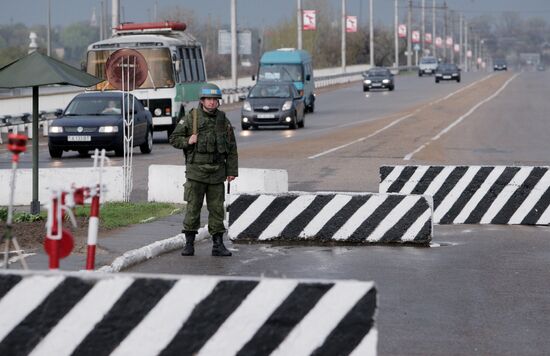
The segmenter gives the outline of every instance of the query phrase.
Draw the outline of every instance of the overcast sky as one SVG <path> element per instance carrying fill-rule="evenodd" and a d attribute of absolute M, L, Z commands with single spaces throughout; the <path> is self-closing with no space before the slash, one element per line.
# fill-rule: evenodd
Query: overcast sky
<path fill-rule="evenodd" d="M 447 0 L 450 9 L 462 12 L 468 17 L 473 17 L 484 14 L 498 15 L 501 11 L 516 11 L 526 17 L 540 16 L 550 22 L 550 0 Z M 258 27 L 263 24 L 273 25 L 293 15 L 296 7 L 297 0 L 237 0 L 238 22 L 241 27 Z M 47 24 L 47 14 L 48 0 L 0 0 L 1 7 L 0 16 L 0 24 L 7 24 L 19 22 L 29 25 L 42 24 Z M 51 0 L 52 25 L 66 25 L 73 22 L 90 21 L 94 7 L 99 14 L 100 0 Z M 157 0 L 159 15 L 164 10 L 177 5 L 193 10 L 198 17 L 205 18 L 210 14 L 213 19 L 219 18 L 222 23 L 229 23 L 230 0 Z M 123 20 L 137 22 L 147 21 L 151 19 L 155 0 L 120 0 L 123 14 Z M 393 0 L 374 0 L 375 23 L 391 23 L 393 19 Z M 347 0 L 347 11 L 349 15 L 358 15 L 362 23 L 366 23 L 368 15 L 369 0 Z M 340 9 L 341 0 L 328 0 L 336 9 Z M 407 0 L 399 0 L 401 11 L 405 10 Z M 433 0 L 425 0 L 426 5 L 431 5 Z M 414 4 L 421 4 L 421 0 L 414 0 Z M 444 0 L 436 0 L 436 4 L 442 4 Z M 307 0 L 302 0 L 303 4 L 307 4 Z M 110 0 L 104 0 L 109 4 Z"/>

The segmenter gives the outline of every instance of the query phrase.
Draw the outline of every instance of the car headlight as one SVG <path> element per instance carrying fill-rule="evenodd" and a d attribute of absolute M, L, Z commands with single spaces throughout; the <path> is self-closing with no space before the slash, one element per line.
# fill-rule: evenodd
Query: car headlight
<path fill-rule="evenodd" d="M 50 126 L 48 131 L 50 132 L 48 133 L 62 133 L 63 131 L 63 127 L 61 126 Z"/>
<path fill-rule="evenodd" d="M 384 79 L 381 81 L 385 84 L 387 84 L 391 81 L 388 79 Z"/>
<path fill-rule="evenodd" d="M 118 132 L 118 126 L 103 126 L 99 128 L 99 132 L 102 133 L 114 133 Z"/>
<path fill-rule="evenodd" d="M 162 109 L 160 108 L 156 108 L 154 111 L 154 115 L 157 116 L 161 116 L 162 112 Z"/>
<path fill-rule="evenodd" d="M 453 73 L 452 76 L 458 76 L 458 73 Z"/>
<path fill-rule="evenodd" d="M 443 76 L 442 75 L 441 73 L 436 73 L 435 75 L 439 77 Z"/>
<path fill-rule="evenodd" d="M 252 111 L 252 106 L 251 108 L 250 102 L 246 101 L 244 101 L 243 106 L 243 110 L 248 111 Z"/>
<path fill-rule="evenodd" d="M 368 80 L 368 79 L 363 82 L 366 84 L 371 84 L 371 80 Z"/>
<path fill-rule="evenodd" d="M 292 101 L 287 101 L 283 104 L 282 109 L 282 111 L 286 111 L 291 109 L 292 105 Z"/>

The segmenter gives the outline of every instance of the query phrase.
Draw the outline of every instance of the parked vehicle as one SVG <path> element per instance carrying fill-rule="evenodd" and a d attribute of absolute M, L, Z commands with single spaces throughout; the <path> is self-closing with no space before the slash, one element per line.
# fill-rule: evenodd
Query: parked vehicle
<path fill-rule="evenodd" d="M 439 83 L 439 81 L 444 80 L 448 81 L 449 80 L 455 80 L 457 83 L 461 81 L 461 77 L 460 70 L 456 64 L 445 63 L 438 65 L 438 66 L 435 72 L 435 83 Z"/>
<path fill-rule="evenodd" d="M 431 56 L 421 57 L 419 64 L 418 76 L 422 77 L 425 74 L 430 75 L 434 74 L 436 69 L 438 65 L 438 61 L 436 57 Z"/>
<path fill-rule="evenodd" d="M 266 81 L 292 81 L 299 93 L 302 97 L 308 112 L 314 112 L 315 108 L 315 96 L 314 92 L 315 88 L 313 73 L 312 57 L 307 51 L 290 48 L 284 48 L 273 51 L 266 52 L 261 56 L 257 77 L 258 83 Z"/>
<path fill-rule="evenodd" d="M 382 67 L 374 67 L 363 73 L 363 92 L 368 91 L 371 89 L 387 89 L 390 91 L 394 91 L 394 76 L 388 68 Z"/>
<path fill-rule="evenodd" d="M 304 127 L 305 119 L 305 104 L 302 95 L 297 91 L 293 82 L 259 82 L 250 90 L 246 99 L 243 104 L 241 115 L 241 126 L 243 130 L 247 130 L 251 127 L 284 125 L 292 129 L 300 128 Z"/>
<path fill-rule="evenodd" d="M 507 64 L 505 60 L 503 59 L 495 59 L 493 62 L 493 67 L 494 71 L 507 71 Z"/>
<path fill-rule="evenodd" d="M 146 154 L 151 153 L 153 146 L 153 126 L 151 113 L 143 107 L 140 101 L 131 94 L 127 94 L 123 97 L 122 92 L 108 91 L 106 92 L 92 92 L 79 94 L 69 103 L 66 109 L 60 117 L 53 120 L 49 126 L 48 141 L 49 154 L 53 158 L 61 158 L 64 151 L 77 151 L 82 155 L 87 155 L 90 150 L 99 149 L 114 150 L 116 155 L 122 156 L 124 152 L 124 124 L 122 112 L 123 107 L 127 115 L 134 115 L 134 129 L 133 140 L 134 146 L 139 146 L 141 152 Z"/>

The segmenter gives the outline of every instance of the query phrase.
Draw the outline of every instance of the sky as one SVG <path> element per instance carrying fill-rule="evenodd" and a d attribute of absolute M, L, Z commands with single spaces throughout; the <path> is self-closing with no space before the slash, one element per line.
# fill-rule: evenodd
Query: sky
<path fill-rule="evenodd" d="M 43 24 L 47 24 L 48 2 L 51 1 L 51 20 L 53 26 L 64 25 L 81 21 L 90 21 L 94 7 L 99 15 L 100 0 L 0 0 L 2 11 L 0 11 L 0 25 L 21 22 L 28 26 Z M 178 6 L 192 10 L 200 18 L 206 19 L 210 15 L 212 19 L 220 19 L 220 23 L 229 23 L 230 5 L 230 0 L 121 0 L 123 21 L 142 22 L 151 20 L 155 1 L 158 5 L 158 14 L 174 6 Z M 526 17 L 542 17 L 550 22 L 550 0 L 447 0 L 448 8 L 464 13 L 466 18 L 474 17 L 485 14 L 497 15 L 503 11 L 516 11 Z M 240 27 L 260 27 L 264 25 L 274 25 L 293 15 L 296 10 L 297 0 L 237 0 L 237 20 Z M 375 23 L 393 23 L 394 0 L 373 0 Z M 348 15 L 358 15 L 361 24 L 366 24 L 368 19 L 369 0 L 346 0 Z M 341 11 L 341 0 L 325 0 L 334 6 L 335 14 Z M 405 12 L 407 0 L 399 0 L 400 11 Z M 426 5 L 431 5 L 433 0 L 425 0 Z M 436 0 L 436 4 L 442 5 L 444 0 Z M 412 2 L 420 5 L 422 0 L 414 0 Z M 108 5 L 110 10 L 110 0 L 105 0 Z M 302 0 L 303 4 L 307 4 L 308 0 Z"/>

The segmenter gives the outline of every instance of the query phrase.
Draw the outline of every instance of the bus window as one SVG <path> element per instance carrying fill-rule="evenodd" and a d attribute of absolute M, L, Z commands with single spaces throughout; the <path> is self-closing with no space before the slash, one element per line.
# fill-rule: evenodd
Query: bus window
<path fill-rule="evenodd" d="M 202 51 L 200 47 L 198 47 L 196 48 L 197 58 L 198 71 L 199 77 L 199 81 L 205 81 L 205 76 L 204 63 L 202 57 Z"/>
<path fill-rule="evenodd" d="M 189 50 L 190 56 L 190 61 L 192 77 L 192 81 L 197 81 L 198 79 L 197 67 L 196 62 L 196 58 L 194 48 L 190 48 Z"/>
<path fill-rule="evenodd" d="M 187 82 L 191 82 L 193 81 L 192 70 L 192 65 L 191 59 L 190 48 L 185 48 L 185 62 L 186 80 Z"/>

